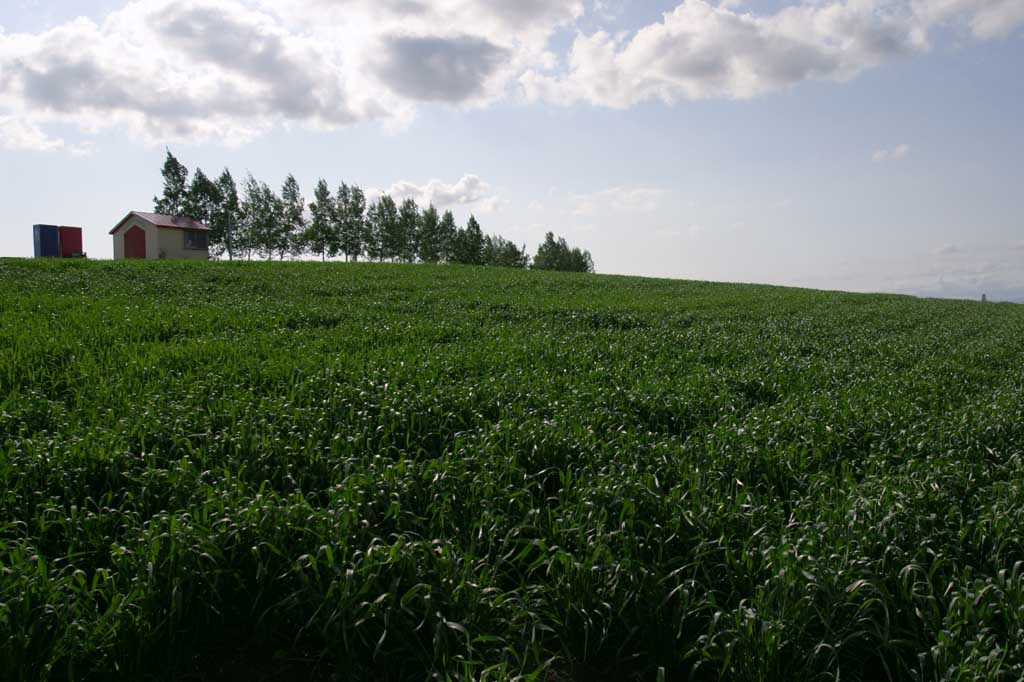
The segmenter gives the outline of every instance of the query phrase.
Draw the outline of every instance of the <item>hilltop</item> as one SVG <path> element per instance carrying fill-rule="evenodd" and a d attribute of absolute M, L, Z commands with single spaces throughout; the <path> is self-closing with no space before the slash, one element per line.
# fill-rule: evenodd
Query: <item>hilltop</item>
<path fill-rule="evenodd" d="M 1020 678 L 1024 669 L 1024 307 L 739 285 L 456 266 L 291 263 L 53 262 L 2 260 L 0 264 L 0 568 L 0 659 L 5 679 L 347 679 L 718 680 Z"/>

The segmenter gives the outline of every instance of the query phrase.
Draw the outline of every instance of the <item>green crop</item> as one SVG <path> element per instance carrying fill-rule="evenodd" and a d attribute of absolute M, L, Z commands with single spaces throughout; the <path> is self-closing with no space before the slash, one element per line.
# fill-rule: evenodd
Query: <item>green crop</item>
<path fill-rule="evenodd" d="M 617 681 L 622 680 L 1018 680 L 1024 677 L 1024 308 L 1019 306 L 483 268 L 295 263 L 119 263 L 3 261 L 0 272 L 0 680 L 280 679 Z"/>

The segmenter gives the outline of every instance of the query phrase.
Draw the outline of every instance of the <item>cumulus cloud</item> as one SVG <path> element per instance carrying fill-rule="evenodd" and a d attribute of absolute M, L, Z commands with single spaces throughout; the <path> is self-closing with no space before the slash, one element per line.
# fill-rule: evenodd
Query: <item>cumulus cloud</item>
<path fill-rule="evenodd" d="M 913 0 L 912 4 L 916 15 L 925 23 L 932 24 L 954 22 L 965 23 L 975 37 L 981 39 L 1002 38 L 1009 35 L 1024 23 L 1024 3 L 1019 0 Z"/>
<path fill-rule="evenodd" d="M 68 123 L 88 133 L 114 127 L 149 142 L 188 141 L 244 142 L 278 125 L 294 123 L 317 129 L 328 129 L 376 120 L 393 129 L 409 123 L 420 101 L 435 101 L 455 105 L 480 105 L 504 95 L 516 75 L 528 67 L 550 65 L 555 58 L 545 48 L 554 28 L 581 16 L 582 3 L 551 0 L 500 3 L 478 0 L 135 0 L 97 22 L 82 17 L 38 33 L 0 33 L 0 114 L 30 120 L 36 128 L 53 122 Z"/>
<path fill-rule="evenodd" d="M 430 100 L 459 103 L 480 96 L 485 92 L 488 80 L 497 73 L 502 63 L 508 59 L 510 51 L 483 39 L 470 36 L 461 36 L 449 39 L 430 37 L 389 36 L 382 41 L 382 58 L 375 68 L 377 75 L 397 93 L 414 100 Z"/>
<path fill-rule="evenodd" d="M 907 144 L 899 144 L 892 148 L 886 149 L 877 149 L 872 154 L 872 160 L 877 163 L 889 161 L 898 161 L 907 157 L 910 152 L 910 146 Z"/>
<path fill-rule="evenodd" d="M 492 194 L 490 185 L 475 175 L 467 174 L 454 183 L 450 184 L 435 179 L 421 185 L 408 181 L 399 181 L 386 190 L 371 192 L 377 195 L 385 193 L 398 200 L 412 198 L 419 204 L 424 206 L 432 204 L 438 208 L 447 208 L 455 206 L 477 206 L 484 210 L 495 210 L 500 203 L 500 199 Z"/>
<path fill-rule="evenodd" d="M 281 29 L 272 17 L 230 0 L 140 0 L 109 16 L 101 25 L 81 18 L 40 34 L 0 36 L 0 106 L 45 121 L 68 121 L 89 132 L 115 126 L 148 140 L 216 140 L 228 143 L 242 142 L 282 121 L 302 121 L 315 126 L 332 127 L 388 115 L 389 98 L 360 88 L 357 77 L 342 56 L 325 46 L 299 38 Z"/>
<path fill-rule="evenodd" d="M 714 97 L 746 99 L 814 79 L 843 81 L 873 66 L 928 50 L 931 30 L 938 25 L 960 27 L 979 40 L 1006 37 L 1024 23 L 1022 0 L 805 0 L 770 13 L 753 13 L 744 2 L 725 0 L 683 0 L 659 20 L 629 35 L 606 30 L 578 34 L 567 54 L 555 54 L 551 37 L 560 29 L 579 30 L 586 6 L 579 0 L 134 0 L 99 21 L 81 18 L 35 33 L 0 33 L 0 116 L 14 117 L 42 134 L 41 148 L 48 146 L 47 126 L 61 123 L 89 134 L 113 128 L 148 142 L 212 141 L 236 145 L 284 124 L 325 130 L 376 120 L 390 130 L 406 127 L 425 101 L 458 107 L 483 106 L 517 93 L 530 99 L 625 108 L 653 98 L 667 102 Z M 613 22 L 621 1 L 589 2 L 597 27 Z"/>
<path fill-rule="evenodd" d="M 739 3 L 684 0 L 675 9 L 664 14 L 661 20 L 627 36 L 601 31 L 577 37 L 570 51 L 568 70 L 559 74 L 530 69 L 519 79 L 528 99 L 568 104 L 582 101 L 612 108 L 626 108 L 647 100 L 675 101 L 714 98 L 746 99 L 783 89 L 808 80 L 846 81 L 870 68 L 929 49 L 929 29 L 939 24 L 965 20 L 979 39 L 1004 35 L 1024 22 L 1024 4 L 1019 0 L 830 0 L 788 5 L 771 14 L 760 15 L 738 9 Z"/>
<path fill-rule="evenodd" d="M 641 29 L 629 40 L 601 31 L 589 36 L 579 35 L 571 49 L 569 73 L 557 77 L 530 71 L 520 79 L 529 97 L 566 102 L 582 101 L 623 109 L 652 98 L 670 102 L 718 97 L 746 99 L 811 79 L 847 80 L 864 69 L 924 48 L 927 36 L 907 10 L 884 9 L 864 0 L 793 5 L 767 16 L 744 13 L 702 0 L 685 0 L 659 22 Z"/>

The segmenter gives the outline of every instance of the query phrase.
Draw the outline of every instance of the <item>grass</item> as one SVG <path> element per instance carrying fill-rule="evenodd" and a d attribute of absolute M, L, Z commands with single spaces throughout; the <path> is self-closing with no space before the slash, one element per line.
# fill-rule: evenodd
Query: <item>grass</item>
<path fill-rule="evenodd" d="M 455 267 L 293 264 L 41 262 L 4 260 L 0 270 L 0 680 L 364 679 L 369 680 L 1019 680 L 1024 668 L 1024 307 L 744 286 Z"/>

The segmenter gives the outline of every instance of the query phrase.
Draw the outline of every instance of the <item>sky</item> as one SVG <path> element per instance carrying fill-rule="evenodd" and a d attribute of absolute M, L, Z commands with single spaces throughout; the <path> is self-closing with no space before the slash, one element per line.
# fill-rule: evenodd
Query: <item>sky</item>
<path fill-rule="evenodd" d="M 484 229 L 535 249 L 548 230 L 592 251 L 597 272 L 949 297 L 1024 300 L 1024 0 L 302 0 L 5 0 L 0 6 L 0 256 L 31 256 L 33 223 L 81 225 L 89 257 L 112 258 L 110 230 L 129 210 L 149 210 L 162 185 L 160 169 L 168 147 L 184 165 L 217 174 L 227 166 L 238 180 L 248 173 L 277 187 L 293 172 L 308 198 L 319 177 L 451 209 L 461 223 L 474 213 Z"/>

